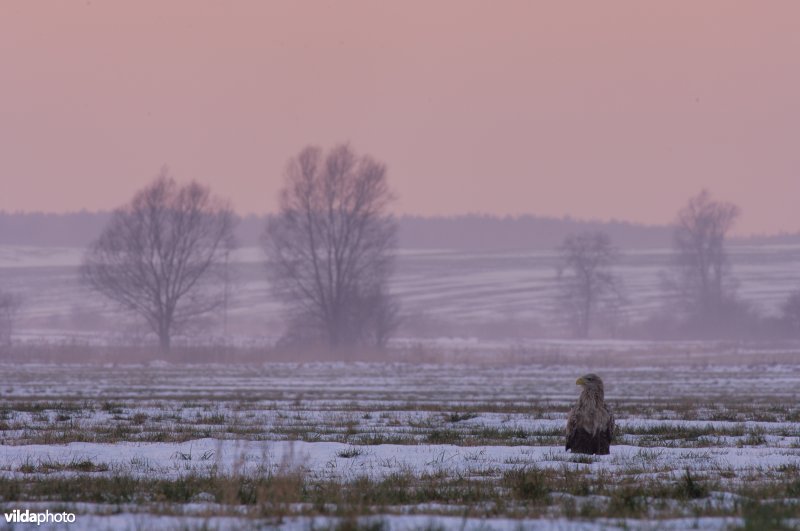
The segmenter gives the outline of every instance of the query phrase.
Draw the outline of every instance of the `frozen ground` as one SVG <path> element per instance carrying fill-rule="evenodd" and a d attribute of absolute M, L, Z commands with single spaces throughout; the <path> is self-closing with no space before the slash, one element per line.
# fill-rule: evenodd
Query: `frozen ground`
<path fill-rule="evenodd" d="M 244 529 L 282 525 L 290 529 L 326 528 L 591 529 L 786 529 L 800 524 L 800 365 L 787 360 L 798 359 L 800 352 L 750 352 L 712 364 L 713 356 L 690 357 L 680 345 L 658 351 L 616 352 L 612 343 L 598 354 L 550 363 L 485 364 L 331 363 L 241 365 L 186 365 L 158 362 L 141 365 L 1 365 L 0 452 L 0 491 L 2 510 L 73 511 L 78 521 L 67 529 Z M 574 378 L 592 369 L 607 381 L 607 397 L 618 419 L 617 443 L 609 456 L 576 456 L 563 451 L 563 427 L 568 409 L 578 393 Z"/>

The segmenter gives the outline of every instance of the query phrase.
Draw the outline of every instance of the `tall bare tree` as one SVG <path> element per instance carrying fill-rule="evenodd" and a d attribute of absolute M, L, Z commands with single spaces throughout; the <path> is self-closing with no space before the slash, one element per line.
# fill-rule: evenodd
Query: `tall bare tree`
<path fill-rule="evenodd" d="M 568 315 L 576 337 L 585 338 L 589 337 L 597 312 L 601 310 L 617 312 L 622 300 L 621 281 L 613 274 L 612 269 L 618 257 L 618 253 L 607 234 L 597 231 L 588 231 L 579 234 L 567 236 L 559 248 L 558 276 L 560 284 L 561 302 Z"/>
<path fill-rule="evenodd" d="M 679 211 L 674 228 L 675 274 L 670 283 L 682 304 L 692 315 L 706 319 L 718 317 L 723 308 L 732 295 L 732 288 L 728 260 L 724 245 L 726 236 L 740 214 L 739 208 L 731 203 L 714 201 L 708 191 L 704 189 L 696 196 L 690 199 L 686 206 Z"/>
<path fill-rule="evenodd" d="M 141 315 L 156 334 L 163 350 L 169 350 L 173 330 L 200 316 L 220 307 L 224 300 L 224 291 L 215 281 L 225 272 L 222 268 L 226 255 L 234 246 L 233 230 L 235 223 L 233 212 L 227 203 L 211 195 L 210 189 L 195 182 L 180 186 L 163 170 L 150 185 L 137 193 L 129 204 L 115 211 L 101 235 L 87 250 L 82 268 L 82 275 L 91 287 L 125 308 Z"/>
<path fill-rule="evenodd" d="M 338 145 L 325 154 L 318 147 L 307 147 L 290 160 L 286 170 L 284 187 L 281 192 L 279 214 L 268 221 L 263 240 L 268 259 L 269 275 L 276 293 L 292 307 L 295 313 L 294 334 L 309 337 L 320 336 L 332 348 L 372 343 L 379 346 L 384 345 L 396 325 L 397 307 L 387 288 L 393 260 L 392 252 L 396 242 L 396 223 L 386 210 L 393 198 L 387 183 L 385 166 L 368 156 L 357 156 L 349 145 Z"/>

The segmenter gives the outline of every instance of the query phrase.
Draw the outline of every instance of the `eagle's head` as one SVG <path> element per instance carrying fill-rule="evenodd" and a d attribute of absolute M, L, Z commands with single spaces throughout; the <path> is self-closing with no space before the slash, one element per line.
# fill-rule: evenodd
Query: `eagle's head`
<path fill-rule="evenodd" d="M 584 387 L 584 389 L 588 391 L 603 392 L 603 382 L 600 377 L 593 373 L 589 373 L 577 379 L 576 384 Z"/>

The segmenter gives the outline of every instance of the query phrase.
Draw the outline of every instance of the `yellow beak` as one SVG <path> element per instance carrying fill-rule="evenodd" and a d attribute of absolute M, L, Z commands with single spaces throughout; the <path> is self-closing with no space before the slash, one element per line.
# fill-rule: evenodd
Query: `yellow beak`
<path fill-rule="evenodd" d="M 576 380 L 576 385 L 585 385 L 586 382 L 585 381 L 582 376 Z"/>

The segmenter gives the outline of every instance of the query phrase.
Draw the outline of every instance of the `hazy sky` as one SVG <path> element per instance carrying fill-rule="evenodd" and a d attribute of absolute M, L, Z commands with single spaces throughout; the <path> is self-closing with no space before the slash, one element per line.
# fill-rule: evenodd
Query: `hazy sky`
<path fill-rule="evenodd" d="M 442 0 L 365 2 L 142 0 L 128 2 L 3 0 L 0 4 L 0 210 L 110 209 L 125 202 L 166 163 L 179 180 L 193 178 L 210 185 L 243 213 L 273 211 L 287 159 L 309 143 L 327 146 L 343 140 L 387 163 L 399 213 L 450 214 L 473 212 L 550 215 L 660 223 L 671 221 L 680 205 L 703 187 L 743 208 L 738 233 L 800 229 L 800 1 L 535 2 Z"/>

